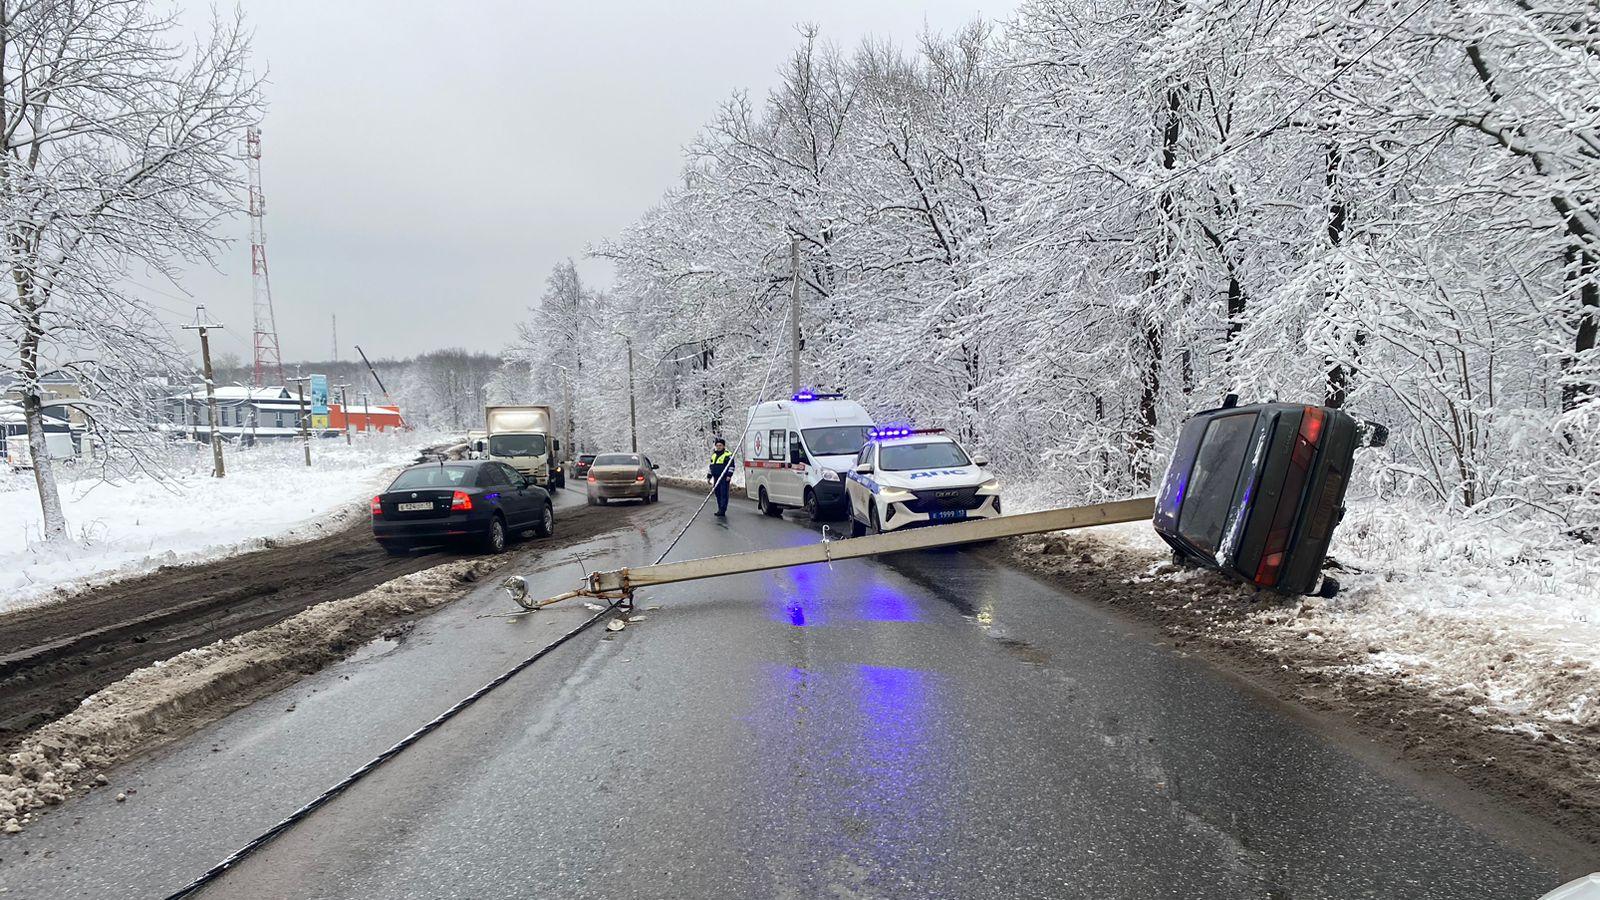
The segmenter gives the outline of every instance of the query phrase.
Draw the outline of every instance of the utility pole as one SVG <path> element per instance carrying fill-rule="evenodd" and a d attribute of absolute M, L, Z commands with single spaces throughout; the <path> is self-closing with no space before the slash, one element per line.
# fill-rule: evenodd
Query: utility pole
<path fill-rule="evenodd" d="M 344 420 L 344 431 L 347 442 L 347 446 L 352 443 L 350 428 L 350 410 L 348 398 L 348 388 L 351 386 L 347 383 L 336 385 L 340 392 L 343 418 Z"/>
<path fill-rule="evenodd" d="M 223 328 L 220 324 L 206 322 L 205 306 L 198 305 L 196 315 L 195 324 L 182 326 L 183 330 L 197 330 L 200 338 L 210 427 L 210 441 L 213 455 L 214 467 L 213 475 L 217 478 L 225 478 L 225 471 L 220 434 L 218 430 L 218 408 L 215 396 L 213 368 L 209 349 L 208 330 L 212 328 Z"/>
<path fill-rule="evenodd" d="M 634 356 L 631 337 L 624 337 L 627 353 L 631 448 L 634 453 L 638 452 L 635 391 L 634 372 Z"/>
<path fill-rule="evenodd" d="M 304 451 L 305 464 L 308 468 L 312 465 L 309 441 L 309 416 L 306 405 L 305 390 L 305 383 L 311 379 L 304 377 L 298 377 L 288 380 L 296 383 L 299 409 L 299 425 Z"/>
<path fill-rule="evenodd" d="M 335 313 L 331 317 L 332 340 L 333 360 L 336 364 L 339 360 L 339 346 L 337 336 L 337 317 Z"/>
<path fill-rule="evenodd" d="M 800 252 L 800 237 L 792 234 L 790 253 L 792 289 L 790 312 L 791 393 L 798 393 L 801 389 L 799 311 L 801 299 Z"/>

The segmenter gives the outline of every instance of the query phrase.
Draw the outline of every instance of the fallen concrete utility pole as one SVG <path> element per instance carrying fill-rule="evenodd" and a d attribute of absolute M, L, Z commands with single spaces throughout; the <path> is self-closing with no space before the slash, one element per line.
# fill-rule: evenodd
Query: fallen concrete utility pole
<path fill-rule="evenodd" d="M 502 584 L 513 600 L 526 609 L 535 610 L 562 600 L 585 597 L 631 603 L 636 588 L 906 551 L 987 541 L 1000 538 L 1152 519 L 1155 499 L 1150 497 L 1064 508 L 834 541 L 824 540 L 815 544 L 755 551 L 589 574 L 584 587 L 542 600 L 530 600 L 524 576 L 511 576 Z"/>

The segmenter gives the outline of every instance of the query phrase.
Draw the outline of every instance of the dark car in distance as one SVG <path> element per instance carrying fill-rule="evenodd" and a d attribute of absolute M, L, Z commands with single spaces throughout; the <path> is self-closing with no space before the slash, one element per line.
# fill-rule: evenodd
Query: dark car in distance
<path fill-rule="evenodd" d="M 371 509 L 374 538 L 392 555 L 403 555 L 415 546 L 465 540 L 474 542 L 487 553 L 500 553 L 512 535 L 531 530 L 539 538 L 551 535 L 555 526 L 551 495 L 508 465 L 492 460 L 427 463 L 404 469 L 384 492 L 372 498 Z"/>
<path fill-rule="evenodd" d="M 1156 502 L 1154 528 L 1174 549 L 1177 558 L 1216 569 L 1265 589 L 1287 594 L 1335 591 L 1337 582 L 1322 579 L 1322 567 L 1335 527 L 1343 517 L 1345 494 L 1356 448 L 1363 443 L 1382 444 L 1383 428 L 1361 423 L 1337 408 L 1273 402 L 1239 406 L 1231 395 L 1221 407 L 1196 414 L 1183 426 Z"/>
<path fill-rule="evenodd" d="M 577 457 L 574 463 L 573 469 L 575 477 L 579 479 L 585 479 L 597 454 L 582 454 Z"/>

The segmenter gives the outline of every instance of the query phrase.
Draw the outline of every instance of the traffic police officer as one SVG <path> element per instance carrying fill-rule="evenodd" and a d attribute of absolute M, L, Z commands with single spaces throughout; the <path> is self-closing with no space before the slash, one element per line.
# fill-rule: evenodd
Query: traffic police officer
<path fill-rule="evenodd" d="M 714 440 L 714 447 L 708 471 L 708 480 L 713 483 L 718 506 L 715 516 L 725 517 L 728 504 L 732 477 L 733 455 L 726 448 L 726 442 L 720 438 Z"/>

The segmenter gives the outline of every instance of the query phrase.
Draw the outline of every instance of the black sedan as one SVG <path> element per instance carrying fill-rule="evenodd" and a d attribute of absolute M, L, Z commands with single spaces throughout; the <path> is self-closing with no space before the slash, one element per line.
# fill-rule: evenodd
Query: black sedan
<path fill-rule="evenodd" d="M 459 540 L 475 541 L 486 553 L 500 553 L 505 547 L 509 536 L 530 530 L 538 537 L 551 536 L 554 526 L 553 504 L 549 493 L 504 463 L 489 460 L 419 464 L 402 471 L 387 489 L 371 500 L 373 532 L 378 542 L 392 555 L 402 555 L 417 545 Z"/>
<path fill-rule="evenodd" d="M 1343 502 L 1357 446 L 1381 446 L 1388 431 L 1372 423 L 1359 423 L 1338 408 L 1273 402 L 1239 406 L 1231 394 L 1220 408 L 1197 413 L 1182 429 L 1156 505 L 1154 527 L 1182 559 L 1214 568 L 1263 588 L 1289 594 L 1320 590 L 1329 595 L 1338 585 L 1320 576 L 1333 531 L 1344 513 Z"/>

